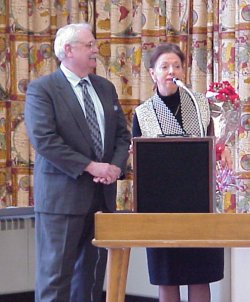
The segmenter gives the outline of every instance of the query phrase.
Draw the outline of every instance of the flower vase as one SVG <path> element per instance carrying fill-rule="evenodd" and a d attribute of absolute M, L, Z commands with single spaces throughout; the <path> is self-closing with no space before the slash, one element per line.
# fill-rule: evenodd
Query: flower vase
<path fill-rule="evenodd" d="M 219 191 L 216 191 L 216 213 L 221 213 L 225 212 L 223 210 L 223 193 Z"/>
<path fill-rule="evenodd" d="M 235 192 L 227 191 L 225 192 L 223 192 L 223 212 L 226 213 L 236 213 L 236 194 Z"/>

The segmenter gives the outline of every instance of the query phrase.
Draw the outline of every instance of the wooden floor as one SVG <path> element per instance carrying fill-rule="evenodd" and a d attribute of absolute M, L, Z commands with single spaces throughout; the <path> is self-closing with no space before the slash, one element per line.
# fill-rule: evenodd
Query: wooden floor
<path fill-rule="evenodd" d="M 28 292 L 26 293 L 22 293 L 7 295 L 0 295 L 0 302 L 34 302 L 34 293 L 32 292 Z M 131 296 L 127 295 L 126 298 L 125 302 L 157 302 L 158 300 L 159 299 L 145 298 L 146 297 Z M 105 293 L 103 293 L 103 302 L 105 302 Z"/>

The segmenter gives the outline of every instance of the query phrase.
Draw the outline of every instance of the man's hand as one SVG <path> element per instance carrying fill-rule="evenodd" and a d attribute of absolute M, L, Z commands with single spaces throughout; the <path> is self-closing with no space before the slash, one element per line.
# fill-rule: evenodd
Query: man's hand
<path fill-rule="evenodd" d="M 93 176 L 93 181 L 97 183 L 110 184 L 114 182 L 119 178 L 121 171 L 122 170 L 118 167 L 114 165 L 106 163 L 92 162 L 86 167 L 85 171 L 89 173 Z"/>

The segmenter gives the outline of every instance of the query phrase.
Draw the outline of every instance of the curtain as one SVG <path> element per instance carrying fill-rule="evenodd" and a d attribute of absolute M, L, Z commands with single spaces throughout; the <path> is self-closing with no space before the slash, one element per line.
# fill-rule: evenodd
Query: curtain
<path fill-rule="evenodd" d="M 53 52 L 53 43 L 55 34 L 58 28 L 69 23 L 87 20 L 93 24 L 93 19 L 94 13 L 93 4 L 86 1 L 60 1 L 36 0 L 34 1 L 14 0 L 0 2 L 0 101 L 0 138 L 1 142 L 0 149 L 0 207 L 15 206 L 21 207 L 33 205 L 33 174 L 34 152 L 28 141 L 25 129 L 23 110 L 25 102 L 25 92 L 29 81 L 40 76 L 50 73 L 55 70 L 57 66 L 57 62 Z"/>
<path fill-rule="evenodd" d="M 250 127 L 250 0 L 166 0 L 118 0 L 114 1 L 102 0 L 95 1 L 61 0 L 11 0 L 0 2 L 0 107 L 0 207 L 33 205 L 33 174 L 34 152 L 28 141 L 26 134 L 23 113 L 27 85 L 30 80 L 51 72 L 57 68 L 57 62 L 53 53 L 53 41 L 57 29 L 66 24 L 87 21 L 92 24 L 97 40 L 99 51 L 96 73 L 110 79 L 115 85 L 130 129 L 134 108 L 153 94 L 152 84 L 148 71 L 150 53 L 157 44 L 167 41 L 177 43 L 186 55 L 186 83 L 191 84 L 193 90 L 205 93 L 208 86 L 212 81 L 228 80 L 240 95 L 242 106 L 242 118 L 240 130 L 235 136 L 235 144 L 233 150 L 236 171 L 246 184 L 250 187 L 250 142 L 248 138 Z M 117 208 L 122 209 L 132 207 L 132 161 L 131 156 L 128 162 L 127 179 L 118 182 Z M 247 189 L 239 198 L 250 204 L 249 193 Z"/>

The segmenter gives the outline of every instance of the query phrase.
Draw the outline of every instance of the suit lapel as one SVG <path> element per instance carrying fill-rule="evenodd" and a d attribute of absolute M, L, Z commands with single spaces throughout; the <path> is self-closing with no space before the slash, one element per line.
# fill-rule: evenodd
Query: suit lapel
<path fill-rule="evenodd" d="M 84 114 L 77 98 L 70 84 L 60 69 L 59 69 L 54 73 L 55 77 L 55 84 L 57 91 L 58 89 L 58 94 L 62 100 L 66 103 L 67 106 L 78 126 L 83 136 L 88 140 L 89 144 L 92 144 L 92 141 L 87 123 Z"/>

